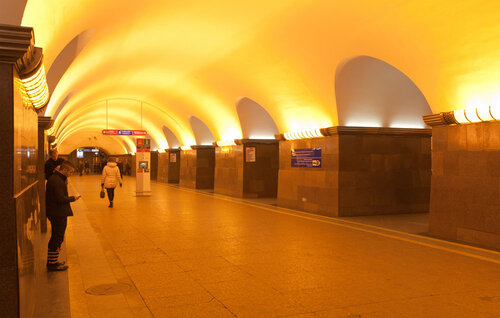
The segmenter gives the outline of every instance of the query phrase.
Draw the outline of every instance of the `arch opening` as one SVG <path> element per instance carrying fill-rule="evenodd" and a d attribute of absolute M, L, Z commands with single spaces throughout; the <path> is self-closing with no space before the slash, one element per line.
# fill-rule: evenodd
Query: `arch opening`
<path fill-rule="evenodd" d="M 274 139 L 275 134 L 279 133 L 277 126 L 273 119 L 263 107 L 256 102 L 246 97 L 237 100 L 236 107 L 244 139 Z"/>
<path fill-rule="evenodd" d="M 169 128 L 164 125 L 163 127 L 162 125 L 162 130 L 167 140 L 168 146 L 170 148 L 177 148 L 181 146 L 178 140 L 178 139 L 173 132 Z"/>
<path fill-rule="evenodd" d="M 64 74 L 73 62 L 90 41 L 95 33 L 94 29 L 87 29 L 76 36 L 62 49 L 53 62 L 50 68 L 47 73 L 47 82 L 50 92 L 52 93 L 56 87 L 58 83 Z"/>
<path fill-rule="evenodd" d="M 410 78 L 393 66 L 381 60 L 368 56 L 355 56 L 345 60 L 338 65 L 335 76 L 335 88 L 339 125 L 344 126 L 359 126 L 405 128 L 426 128 L 421 116 L 431 113 L 431 109 L 425 97 L 419 89 Z"/>
<path fill-rule="evenodd" d="M 206 124 L 196 117 L 192 116 L 190 116 L 189 120 L 197 145 L 212 145 L 215 140 L 210 130 Z"/>

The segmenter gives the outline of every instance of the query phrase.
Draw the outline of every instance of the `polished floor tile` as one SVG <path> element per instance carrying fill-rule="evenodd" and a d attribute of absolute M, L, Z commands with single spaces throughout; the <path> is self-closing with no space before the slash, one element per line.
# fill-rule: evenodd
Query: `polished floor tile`
<path fill-rule="evenodd" d="M 70 189 L 82 194 L 83 200 L 74 203 L 75 217 L 70 221 L 68 252 L 71 307 L 75 317 L 341 317 L 500 317 L 500 253 L 454 244 L 416 235 L 425 229 L 426 215 L 392 216 L 371 218 L 330 219 L 218 195 L 205 191 L 195 191 L 152 182 L 152 197 L 134 197 L 135 179 L 127 177 L 123 187 L 116 190 L 115 208 L 108 208 L 106 200 L 98 197 L 98 176 L 72 177 Z M 111 296 L 92 296 L 84 293 L 87 287 L 113 282 L 127 284 L 130 288 L 124 293 Z"/>

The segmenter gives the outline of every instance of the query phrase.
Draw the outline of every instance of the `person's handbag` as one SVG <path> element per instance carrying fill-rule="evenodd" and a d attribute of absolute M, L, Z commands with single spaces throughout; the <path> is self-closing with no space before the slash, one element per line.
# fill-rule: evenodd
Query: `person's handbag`
<path fill-rule="evenodd" d="M 103 188 L 101 188 L 100 194 L 100 198 L 104 198 L 105 197 L 105 193 Z"/>

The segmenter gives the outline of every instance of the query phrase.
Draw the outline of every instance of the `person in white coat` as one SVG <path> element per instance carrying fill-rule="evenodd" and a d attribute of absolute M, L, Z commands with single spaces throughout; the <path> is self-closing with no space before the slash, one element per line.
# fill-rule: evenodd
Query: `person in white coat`
<path fill-rule="evenodd" d="M 106 189 L 109 201 L 109 206 L 107 207 L 113 208 L 114 190 L 118 184 L 122 187 L 122 181 L 120 171 L 114 158 L 110 158 L 107 163 L 102 172 L 101 183 L 101 187 Z"/>

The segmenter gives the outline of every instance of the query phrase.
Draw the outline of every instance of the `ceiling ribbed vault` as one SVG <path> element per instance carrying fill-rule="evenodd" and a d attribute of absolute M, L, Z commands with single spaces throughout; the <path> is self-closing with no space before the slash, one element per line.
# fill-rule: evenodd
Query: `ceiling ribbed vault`
<path fill-rule="evenodd" d="M 53 73 L 61 74 L 45 115 L 55 117 L 54 133 L 61 148 L 69 149 L 80 146 L 82 134 L 92 134 L 112 152 L 123 153 L 130 150 L 132 138 L 101 136 L 100 131 L 106 128 L 106 99 L 108 103 L 107 127 L 111 129 L 140 129 L 140 122 L 161 150 L 169 146 L 162 127 L 167 127 L 184 146 L 196 143 L 189 119 L 195 117 L 208 127 L 215 140 L 230 140 L 244 137 L 235 104 L 244 97 L 256 102 L 269 114 L 280 132 L 326 127 L 338 124 L 337 101 L 335 93 L 335 74 L 340 62 L 355 56 L 368 56 L 383 61 L 406 75 L 422 93 L 433 112 L 480 106 L 500 102 L 500 60 L 498 56 L 500 49 L 500 1 L 431 1 L 401 0 L 301 1 L 295 0 L 211 1 L 197 0 L 176 1 L 154 0 L 140 2 L 129 0 L 112 1 L 92 0 L 28 0 L 21 25 L 34 27 L 37 46 L 44 47 L 45 66 L 49 73 L 54 62 L 67 68 Z M 79 34 L 92 34 L 75 50 L 65 50 Z M 412 120 L 421 124 L 420 113 Z M 58 56 L 65 56 L 72 61 L 63 62 Z M 64 50 L 78 55 L 59 54 Z M 141 119 L 140 102 L 144 105 Z"/>

